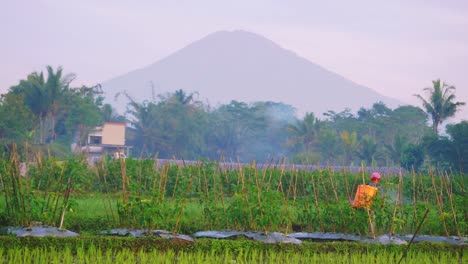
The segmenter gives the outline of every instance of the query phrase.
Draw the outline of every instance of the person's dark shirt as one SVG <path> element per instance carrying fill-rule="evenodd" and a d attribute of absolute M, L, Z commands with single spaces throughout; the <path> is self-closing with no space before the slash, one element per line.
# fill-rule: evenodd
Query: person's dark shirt
<path fill-rule="evenodd" d="M 376 184 L 376 183 L 372 181 L 367 185 L 378 188 L 378 192 L 381 197 L 383 197 L 383 189 L 381 185 L 380 184 Z"/>

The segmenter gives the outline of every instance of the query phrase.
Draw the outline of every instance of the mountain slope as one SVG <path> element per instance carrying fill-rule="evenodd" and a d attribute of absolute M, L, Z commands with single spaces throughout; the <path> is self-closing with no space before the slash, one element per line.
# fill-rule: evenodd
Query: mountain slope
<path fill-rule="evenodd" d="M 173 54 L 149 66 L 112 79 L 102 84 L 107 99 L 112 97 L 112 103 L 119 111 L 123 111 L 127 102 L 124 96 L 119 96 L 115 102 L 113 99 L 117 93 L 125 91 L 138 102 L 152 97 L 151 83 L 153 83 L 156 94 L 174 91 L 178 89 L 182 89 L 187 92 L 198 92 L 200 99 L 206 98 L 211 106 L 215 106 L 219 103 L 229 103 L 232 99 L 245 102 L 262 101 L 282 102 L 296 107 L 300 113 L 313 112 L 319 115 L 328 110 L 342 111 L 347 107 L 357 111 L 360 106 L 369 107 L 377 101 L 382 101 L 391 107 L 395 107 L 400 103 L 394 99 L 383 96 L 371 89 L 354 83 L 337 74 L 323 68 L 280 47 L 271 41 L 261 36 L 244 31 L 222 31 L 211 34 L 200 40 L 193 43 Z"/>

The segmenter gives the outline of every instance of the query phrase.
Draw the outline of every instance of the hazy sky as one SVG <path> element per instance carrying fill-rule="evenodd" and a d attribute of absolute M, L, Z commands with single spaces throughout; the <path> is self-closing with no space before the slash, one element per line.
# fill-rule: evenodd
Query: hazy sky
<path fill-rule="evenodd" d="M 78 77 L 74 85 L 93 85 L 153 63 L 190 43 L 216 31 L 242 29 L 265 36 L 285 48 L 350 80 L 411 104 L 420 105 L 413 93 L 423 94 L 423 88 L 432 85 L 431 81 L 438 78 L 457 87 L 457 100 L 468 102 L 468 1 L 400 0 L 309 1 L 288 0 L 239 0 L 233 1 L 211 0 L 184 1 L 132 0 L 0 0 L 0 92 L 4 92 L 32 72 L 45 70 L 45 65 L 62 66 L 66 73 L 75 73 Z M 468 119 L 468 106 L 464 106 L 457 119 Z"/>

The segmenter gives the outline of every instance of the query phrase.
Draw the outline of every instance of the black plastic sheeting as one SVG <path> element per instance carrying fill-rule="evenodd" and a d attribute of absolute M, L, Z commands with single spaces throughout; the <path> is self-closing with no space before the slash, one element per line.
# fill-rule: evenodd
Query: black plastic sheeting
<path fill-rule="evenodd" d="M 320 241 L 351 241 L 371 243 L 388 244 L 393 244 L 402 245 L 407 244 L 408 240 L 402 239 L 396 236 L 390 236 L 385 234 L 380 236 L 376 236 L 375 238 L 371 237 L 362 236 L 349 234 L 335 233 L 324 233 L 320 232 L 310 233 L 304 233 L 294 233 L 289 235 L 299 239 L 305 240 Z"/>
<path fill-rule="evenodd" d="M 34 226 L 32 227 L 9 227 L 3 228 L 0 232 L 2 234 L 13 234 L 19 237 L 25 237 L 29 236 L 40 237 L 47 237 L 51 236 L 56 237 L 72 237 L 79 236 L 79 234 L 68 230 L 62 229 L 58 229 L 57 227 L 45 226 Z"/>
<path fill-rule="evenodd" d="M 279 243 L 300 244 L 304 241 L 349 241 L 369 243 L 404 245 L 411 241 L 413 235 L 395 235 L 391 236 L 387 234 L 381 235 L 374 238 L 370 237 L 351 234 L 315 232 L 311 233 L 303 232 L 285 234 L 277 232 L 262 232 L 232 231 L 228 230 L 222 231 L 218 231 L 214 230 L 197 232 L 191 236 L 182 234 L 176 234 L 169 231 L 163 230 L 131 229 L 112 229 L 99 232 L 100 235 L 123 236 L 141 237 L 154 236 L 166 239 L 172 239 L 192 243 L 198 238 L 231 239 L 242 237 L 265 243 L 274 244 Z M 79 236 L 79 234 L 71 231 L 49 226 L 34 226 L 32 227 L 8 227 L 0 228 L 0 235 L 15 235 L 18 237 L 32 236 L 37 237 L 70 237 Z M 413 243 L 425 242 L 438 243 L 445 243 L 455 245 L 464 245 L 468 244 L 468 237 L 419 235 L 414 238 Z"/>
<path fill-rule="evenodd" d="M 430 242 L 445 243 L 457 245 L 466 245 L 468 242 L 468 237 L 448 236 L 449 237 L 443 236 L 439 236 L 419 235 L 421 236 L 416 236 L 413 241 L 413 243 L 422 242 Z M 394 237 L 397 237 L 404 240 L 409 242 L 411 240 L 412 236 L 413 235 L 409 235 L 403 236 L 397 235 Z"/>
<path fill-rule="evenodd" d="M 232 231 L 202 231 L 194 233 L 195 238 L 212 238 L 221 239 L 237 237 L 244 237 L 258 241 L 271 244 L 278 243 L 284 243 L 301 244 L 302 241 L 294 237 L 277 232 L 271 232 L 267 233 L 261 232 L 254 232 Z"/>
<path fill-rule="evenodd" d="M 403 245 L 408 243 L 412 239 L 413 235 L 395 235 L 391 236 L 386 234 L 373 238 L 364 236 L 349 234 L 315 232 L 311 233 L 299 232 L 301 233 L 293 233 L 286 235 L 274 232 L 266 234 L 262 232 L 225 231 L 201 231 L 194 234 L 194 237 L 199 238 L 209 238 L 222 239 L 239 237 L 243 236 L 251 239 L 267 243 L 289 243 L 300 244 L 303 240 L 318 241 L 350 241 L 370 243 Z M 466 245 L 468 242 L 468 238 L 464 237 L 448 236 L 450 237 L 434 236 L 423 235 L 419 236 L 416 236 L 412 243 L 425 242 L 435 242 L 446 243 L 456 245 Z"/>
<path fill-rule="evenodd" d="M 138 238 L 143 237 L 150 236 L 154 236 L 166 239 L 173 239 L 185 241 L 193 243 L 194 239 L 191 237 L 187 235 L 179 234 L 175 234 L 171 232 L 164 230 L 156 230 L 136 229 L 111 229 L 113 230 L 109 230 L 101 231 L 100 234 L 103 235 L 126 236 L 130 236 Z"/>

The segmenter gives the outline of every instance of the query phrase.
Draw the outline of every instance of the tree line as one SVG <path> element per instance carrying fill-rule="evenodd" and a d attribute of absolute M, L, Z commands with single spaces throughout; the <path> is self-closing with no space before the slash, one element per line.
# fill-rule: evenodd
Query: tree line
<path fill-rule="evenodd" d="M 466 103 L 455 101 L 455 88 L 438 80 L 433 81 L 432 86 L 424 89 L 428 95 L 415 95 L 422 101 L 422 108 L 406 104 L 390 110 L 383 102 L 375 102 L 372 107 L 359 109 L 355 115 L 348 108 L 340 112 L 328 111 L 320 118 L 310 112 L 298 119 L 293 106 L 277 102 L 260 102 L 248 103 L 236 101 L 213 107 L 199 100 L 196 94 L 178 90 L 171 93 L 161 94 L 143 102 L 135 101 L 129 94 L 124 94 L 129 100 L 126 113 L 119 114 L 108 104 L 104 103 L 104 97 L 99 85 L 76 87 L 71 86 L 75 74 L 64 74 L 61 66 L 55 70 L 48 65 L 45 72 L 33 72 L 0 97 L 0 136 L 3 152 L 8 153 L 10 144 L 28 142 L 30 146 L 45 149 L 58 156 L 72 155 L 70 146 L 72 142 L 84 146 L 88 132 L 104 122 L 127 122 L 127 144 L 133 146 L 132 155 L 138 157 L 220 160 L 238 162 L 262 161 L 286 159 L 291 163 L 306 164 L 345 165 L 401 166 L 412 170 L 435 165 L 445 169 L 449 168 L 462 172 L 468 170 L 468 122 L 464 121 L 447 126 L 445 135 L 438 132 L 444 120 L 455 115 L 457 110 Z"/>

